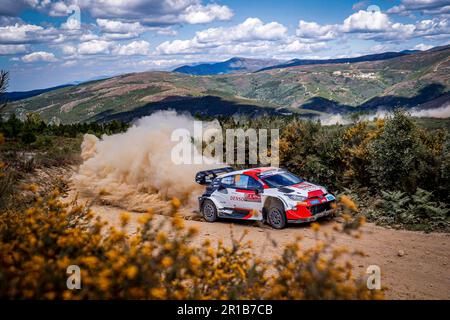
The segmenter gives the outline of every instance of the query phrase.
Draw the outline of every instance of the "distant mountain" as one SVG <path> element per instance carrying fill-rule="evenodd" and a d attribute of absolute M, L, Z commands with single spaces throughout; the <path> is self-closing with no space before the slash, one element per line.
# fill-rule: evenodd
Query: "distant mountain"
<path fill-rule="evenodd" d="M 204 63 L 193 65 L 187 65 L 179 67 L 173 70 L 173 72 L 176 72 L 194 75 L 207 75 L 228 74 L 232 73 L 253 72 L 272 65 L 279 64 L 281 60 L 269 59 L 255 59 L 235 57 L 228 60 L 221 62 L 208 63 Z"/>
<path fill-rule="evenodd" d="M 4 96 L 4 99 L 11 102 L 29 98 L 48 92 L 67 87 L 74 85 L 72 84 L 65 84 L 67 85 L 62 85 L 48 88 L 32 90 L 28 91 L 20 91 L 6 92 Z"/>
<path fill-rule="evenodd" d="M 264 114 L 294 114 L 305 117 L 330 113 L 369 111 L 380 109 L 389 110 L 398 107 L 409 108 L 432 108 L 450 102 L 450 46 L 421 52 L 400 55 L 394 58 L 350 63 L 314 64 L 289 67 L 282 69 L 273 69 L 257 72 L 204 76 L 189 75 L 176 72 L 146 72 L 127 74 L 54 90 L 8 105 L 5 112 L 9 113 L 14 112 L 20 116 L 29 111 L 39 113 L 43 119 L 51 120 L 57 117 L 63 123 L 70 123 L 88 121 L 106 121 L 114 119 L 129 121 L 156 111 L 170 109 L 195 115 L 217 116 L 222 115 L 244 114 L 252 116 Z"/>
<path fill-rule="evenodd" d="M 27 91 L 16 91 L 6 92 L 4 96 L 4 100 L 11 102 L 17 101 L 33 97 L 45 93 L 60 89 L 85 83 L 103 80 L 110 78 L 112 76 L 97 76 L 84 81 L 75 81 L 65 84 L 57 86 L 42 89 L 38 89 Z"/>
<path fill-rule="evenodd" d="M 403 50 L 399 52 L 401 53 L 408 54 L 412 54 L 416 53 L 421 52 L 421 50 L 407 49 L 408 50 Z"/>
<path fill-rule="evenodd" d="M 73 85 L 77 85 L 90 82 L 101 80 L 104 80 L 115 76 L 119 76 L 121 74 L 117 74 L 113 75 L 102 75 L 89 78 L 85 80 L 79 81 L 74 81 L 68 84 Z"/>
<path fill-rule="evenodd" d="M 264 71 L 273 69 L 286 68 L 290 67 L 306 65 L 325 64 L 330 64 L 351 63 L 373 61 L 380 61 L 402 56 L 410 54 L 417 52 L 412 50 L 407 50 L 400 52 L 388 52 L 377 54 L 366 55 L 358 57 L 347 58 L 327 59 L 293 59 L 286 63 L 265 67 L 257 71 Z"/>

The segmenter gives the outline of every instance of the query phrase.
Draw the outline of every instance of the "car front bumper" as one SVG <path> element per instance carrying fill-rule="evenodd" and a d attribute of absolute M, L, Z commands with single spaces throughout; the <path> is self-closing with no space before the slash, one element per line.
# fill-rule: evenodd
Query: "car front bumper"
<path fill-rule="evenodd" d="M 323 211 L 312 216 L 298 219 L 288 219 L 287 222 L 290 223 L 302 223 L 311 222 L 315 221 L 320 218 L 331 215 L 335 212 L 335 209 L 328 209 L 330 210 Z"/>

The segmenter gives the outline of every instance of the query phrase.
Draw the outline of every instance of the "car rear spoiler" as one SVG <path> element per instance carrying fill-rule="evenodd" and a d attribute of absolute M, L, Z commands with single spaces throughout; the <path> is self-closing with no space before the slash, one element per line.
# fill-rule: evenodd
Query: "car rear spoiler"
<path fill-rule="evenodd" d="M 217 176 L 223 173 L 227 173 L 235 170 L 231 167 L 223 167 L 225 168 L 220 168 L 202 171 L 198 172 L 195 177 L 195 180 L 198 184 L 203 185 L 207 185 L 211 183 Z"/>

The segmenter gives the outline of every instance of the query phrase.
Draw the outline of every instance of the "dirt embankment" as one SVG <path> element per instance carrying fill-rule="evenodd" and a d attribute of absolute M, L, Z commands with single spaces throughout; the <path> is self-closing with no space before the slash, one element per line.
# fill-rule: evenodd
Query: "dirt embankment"
<path fill-rule="evenodd" d="M 387 287 L 387 299 L 450 299 L 450 278 L 449 274 L 450 258 L 450 234 L 416 232 L 383 228 L 369 223 L 363 227 L 363 238 L 356 240 L 344 234 L 337 234 L 336 245 L 364 251 L 368 256 L 355 258 L 353 262 L 355 274 L 363 274 L 369 265 L 379 265 L 382 273 L 382 285 Z M 205 239 L 230 241 L 230 227 L 236 236 L 240 236 L 246 228 L 249 232 L 245 239 L 253 242 L 255 253 L 266 259 L 271 259 L 280 253 L 280 247 L 295 240 L 296 236 L 303 235 L 302 245 L 306 246 L 311 245 L 315 242 L 314 236 L 308 225 L 294 225 L 282 230 L 274 230 L 269 227 L 240 222 L 224 221 L 212 223 L 189 220 L 185 222 L 189 226 L 193 225 L 200 227 L 200 232 L 195 242 L 199 244 Z M 121 209 L 102 206 L 93 206 L 94 211 L 103 219 L 114 225 L 118 226 Z M 133 218 L 128 231 L 133 234 L 136 230 L 136 219 L 142 213 L 132 213 Z M 321 225 L 324 230 L 331 230 L 334 222 L 322 220 Z M 277 242 L 279 248 L 272 246 L 270 238 Z M 157 219 L 168 219 L 164 216 L 157 216 Z"/>

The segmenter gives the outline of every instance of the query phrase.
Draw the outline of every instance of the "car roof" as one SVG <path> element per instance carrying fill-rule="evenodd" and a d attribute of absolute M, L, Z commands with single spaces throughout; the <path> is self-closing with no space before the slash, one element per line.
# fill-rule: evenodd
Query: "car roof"
<path fill-rule="evenodd" d="M 281 169 L 276 167 L 260 167 L 258 168 L 254 168 L 239 170 L 226 173 L 217 177 L 220 177 L 221 178 L 238 174 L 243 174 L 254 177 L 262 173 L 272 171 L 281 171 Z"/>

